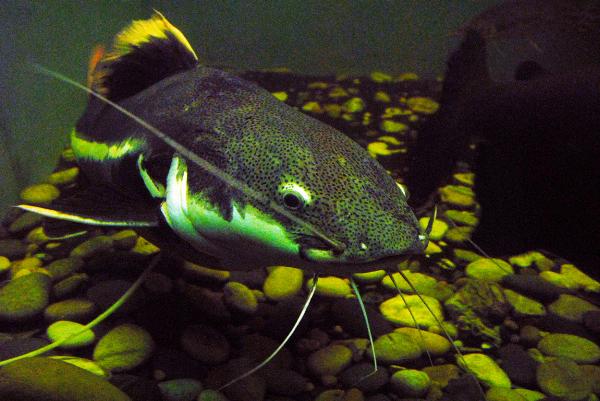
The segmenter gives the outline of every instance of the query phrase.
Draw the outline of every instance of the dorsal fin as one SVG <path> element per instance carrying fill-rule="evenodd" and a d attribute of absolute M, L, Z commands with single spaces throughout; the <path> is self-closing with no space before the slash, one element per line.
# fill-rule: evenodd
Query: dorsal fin
<path fill-rule="evenodd" d="M 159 12 L 155 11 L 152 17 L 146 20 L 136 20 L 116 35 L 112 49 L 100 62 L 95 69 L 91 88 L 113 101 L 118 101 L 133 95 L 171 75 L 193 68 L 198 64 L 198 59 L 190 44 L 180 30 L 174 26 Z"/>

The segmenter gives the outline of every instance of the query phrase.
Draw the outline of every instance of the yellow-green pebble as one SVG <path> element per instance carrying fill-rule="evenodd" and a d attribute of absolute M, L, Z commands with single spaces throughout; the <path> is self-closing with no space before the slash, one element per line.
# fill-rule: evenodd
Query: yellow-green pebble
<path fill-rule="evenodd" d="M 453 227 L 448 230 L 445 235 L 445 240 L 456 243 L 462 243 L 470 239 L 471 235 L 473 231 L 473 227 L 465 226 L 461 226 L 457 227 Z"/>
<path fill-rule="evenodd" d="M 457 173 L 453 175 L 454 179 L 461 184 L 469 186 L 473 186 L 474 184 L 474 180 L 475 176 L 474 173 Z"/>
<path fill-rule="evenodd" d="M 447 210 L 444 213 L 445 216 L 452 221 L 457 224 L 472 226 L 476 226 L 478 223 L 478 219 L 472 211 Z"/>
<path fill-rule="evenodd" d="M 394 324 L 411 327 L 415 327 L 415 319 L 421 327 L 430 327 L 436 325 L 444 319 L 443 312 L 440 302 L 435 298 L 425 295 L 404 295 L 403 298 L 399 295 L 385 301 L 380 304 L 379 309 L 384 318 Z M 422 298 L 430 308 L 428 309 L 423 303 Z M 433 310 L 433 317 L 429 309 Z"/>
<path fill-rule="evenodd" d="M 41 204 L 48 203 L 56 199 L 60 196 L 60 191 L 56 186 L 49 184 L 38 184 L 27 187 L 21 191 L 20 196 L 22 200 L 26 202 L 31 203 Z"/>
<path fill-rule="evenodd" d="M 110 331 L 97 343 L 93 353 L 93 359 L 104 369 L 110 371 L 125 371 L 130 370 L 140 365 L 150 357 L 154 349 L 154 342 L 149 333 L 139 326 L 132 324 L 123 324 L 114 328 Z"/>
<path fill-rule="evenodd" d="M 404 333 L 410 335 L 422 349 L 424 351 L 428 351 L 433 356 L 440 356 L 446 354 L 451 350 L 452 346 L 448 339 L 438 334 L 410 327 L 402 327 L 394 330 L 395 332 Z"/>
<path fill-rule="evenodd" d="M 410 97 L 406 102 L 410 109 L 417 113 L 428 114 L 432 114 L 436 112 L 439 108 L 439 104 L 434 100 L 430 98 L 424 97 Z"/>
<path fill-rule="evenodd" d="M 392 76 L 388 74 L 379 71 L 375 71 L 370 74 L 370 76 L 371 80 L 375 82 L 380 83 L 391 82 L 392 80 Z"/>
<path fill-rule="evenodd" d="M 309 101 L 302 106 L 302 110 L 305 111 L 311 112 L 320 114 L 324 112 L 323 108 L 321 106 L 318 102 L 314 101 Z"/>
<path fill-rule="evenodd" d="M 455 258 L 456 258 L 461 261 L 468 262 L 472 262 L 476 260 L 481 258 L 482 256 L 475 252 L 463 249 L 457 248 L 456 247 L 453 251 Z"/>
<path fill-rule="evenodd" d="M 50 358 L 57 360 L 76 366 L 81 369 L 83 369 L 98 376 L 104 377 L 108 377 L 110 375 L 97 364 L 93 361 L 88 359 L 67 355 L 62 356 L 50 356 Z"/>
<path fill-rule="evenodd" d="M 392 100 L 391 99 L 390 95 L 383 91 L 377 91 L 374 96 L 374 100 L 378 102 L 388 103 Z"/>
<path fill-rule="evenodd" d="M 349 96 L 348 92 L 343 88 L 339 86 L 337 86 L 331 90 L 328 95 L 329 97 L 334 98 L 346 97 Z"/>
<path fill-rule="evenodd" d="M 346 112 L 353 113 L 362 112 L 365 108 L 365 104 L 364 100 L 359 97 L 353 97 L 345 102 L 342 106 L 342 110 Z"/>
<path fill-rule="evenodd" d="M 429 237 L 429 239 L 434 241 L 441 240 L 448 229 L 448 224 L 442 220 L 437 219 L 433 222 L 431 231 Z M 424 231 L 426 229 L 430 221 L 430 217 L 422 217 L 419 221 L 421 227 Z"/>
<path fill-rule="evenodd" d="M 302 287 L 304 276 L 302 270 L 295 268 L 283 266 L 278 266 L 270 271 L 263 285 L 263 290 L 267 298 L 276 301 L 281 301 L 292 297 L 299 293 Z"/>
<path fill-rule="evenodd" d="M 413 397 L 420 397 L 426 393 L 431 384 L 431 380 L 425 372 L 413 369 L 405 369 L 396 372 L 391 376 L 390 381 L 391 386 L 401 395 Z"/>
<path fill-rule="evenodd" d="M 352 351 L 344 345 L 330 345 L 311 354 L 307 360 L 307 366 L 310 371 L 317 376 L 336 375 L 350 365 L 352 358 Z"/>
<path fill-rule="evenodd" d="M 535 263 L 539 267 L 540 261 L 542 265 L 548 266 L 551 268 L 555 263 L 549 259 L 541 253 L 537 251 L 531 251 L 525 253 L 513 256 L 509 258 L 509 262 L 514 265 L 520 267 L 528 267 Z M 547 268 L 542 270 L 548 270 Z"/>
<path fill-rule="evenodd" d="M 288 95 L 287 92 L 283 91 L 279 91 L 277 92 L 272 92 L 272 95 L 279 100 L 284 102 L 288 99 Z"/>
<path fill-rule="evenodd" d="M 253 292 L 248 287 L 241 283 L 231 281 L 226 284 L 223 289 L 224 291 L 224 299 L 226 303 L 235 309 L 248 314 L 251 314 L 255 313 L 258 307 L 258 302 Z"/>
<path fill-rule="evenodd" d="M 452 185 L 448 185 L 439 189 L 442 202 L 449 203 L 457 206 L 466 207 L 471 207 L 475 205 L 474 195 L 475 195 L 472 189 L 468 187 L 464 186 Z"/>
<path fill-rule="evenodd" d="M 227 281 L 230 277 L 231 273 L 229 271 L 223 270 L 212 269 L 186 261 L 183 264 L 183 272 L 185 277 L 206 281 L 219 282 L 223 282 Z"/>
<path fill-rule="evenodd" d="M 351 293 L 351 289 L 347 281 L 341 278 L 333 276 L 328 276 L 319 278 L 317 282 L 316 294 L 323 296 L 330 297 L 335 297 L 340 298 L 345 297 Z M 313 285 L 313 279 L 307 280 L 307 290 L 311 289 Z"/>
<path fill-rule="evenodd" d="M 4 256 L 0 256 L 0 274 L 2 274 L 4 272 L 9 270 L 11 264 L 10 260 L 6 257 Z"/>
<path fill-rule="evenodd" d="M 514 271 L 511 265 L 502 259 L 494 258 L 481 258 L 468 264 L 465 269 L 466 275 L 471 278 L 496 282 L 501 281 L 503 277 L 514 274 Z"/>
<path fill-rule="evenodd" d="M 61 345 L 62 348 L 70 349 L 84 347 L 95 342 L 95 335 L 93 331 L 89 329 L 85 329 L 85 326 L 79 323 L 64 320 L 60 320 L 53 323 L 47 328 L 46 333 L 51 342 L 60 341 L 66 338 L 66 340 Z"/>
<path fill-rule="evenodd" d="M 407 151 L 404 149 L 391 149 L 387 143 L 383 142 L 376 141 L 368 144 L 367 149 L 370 155 L 374 158 L 378 156 L 386 156 L 398 153 L 404 153 Z"/>
<path fill-rule="evenodd" d="M 408 72 L 400 74 L 396 80 L 401 82 L 404 81 L 411 81 L 418 80 L 419 78 L 419 76 L 415 73 L 411 72 Z"/>
<path fill-rule="evenodd" d="M 511 388 L 511 382 L 508 376 L 492 358 L 487 355 L 479 353 L 465 354 L 461 358 L 457 358 L 457 362 L 459 366 L 476 377 L 480 382 L 492 387 Z"/>
<path fill-rule="evenodd" d="M 386 119 L 381 121 L 380 125 L 380 129 L 385 132 L 392 133 L 396 133 L 403 132 L 407 130 L 408 130 L 408 126 L 406 124 L 392 120 Z"/>
<path fill-rule="evenodd" d="M 61 186 L 59 185 L 64 185 L 69 184 L 75 181 L 79 173 L 79 167 L 73 167 L 67 169 L 55 172 L 50 174 L 47 180 L 49 184 L 56 185 Z"/>
<path fill-rule="evenodd" d="M 377 283 L 381 281 L 386 275 L 386 270 L 378 270 L 369 272 L 361 273 L 355 273 L 352 275 L 356 282 L 368 284 L 371 283 Z"/>
<path fill-rule="evenodd" d="M 424 252 L 426 256 L 427 255 L 432 255 L 440 253 L 444 252 L 443 251 L 441 247 L 435 243 L 431 241 L 429 241 L 426 248 Z"/>

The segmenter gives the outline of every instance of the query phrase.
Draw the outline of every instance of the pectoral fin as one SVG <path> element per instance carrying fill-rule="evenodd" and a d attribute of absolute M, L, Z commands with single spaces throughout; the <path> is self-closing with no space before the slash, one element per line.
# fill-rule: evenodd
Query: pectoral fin
<path fill-rule="evenodd" d="M 70 197 L 58 200 L 47 206 L 21 204 L 16 207 L 51 218 L 87 225 L 122 227 L 154 227 L 158 225 L 159 213 L 156 203 L 142 199 L 128 197 L 109 188 L 103 187 L 95 187 L 79 192 Z"/>

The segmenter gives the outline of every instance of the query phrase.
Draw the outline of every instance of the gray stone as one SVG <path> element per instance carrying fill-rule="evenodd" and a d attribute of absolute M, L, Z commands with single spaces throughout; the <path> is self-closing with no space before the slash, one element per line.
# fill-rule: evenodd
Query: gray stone
<path fill-rule="evenodd" d="M 180 341 L 182 349 L 193 358 L 206 364 L 218 364 L 227 360 L 231 350 L 230 344 L 220 331 L 211 326 L 205 325 L 194 325 L 184 328 Z"/>
<path fill-rule="evenodd" d="M 176 379 L 165 381 L 158 383 L 158 386 L 161 392 L 164 401 L 195 401 L 203 388 L 202 383 L 197 380 L 189 378 L 184 378 L 180 379 Z"/>
<path fill-rule="evenodd" d="M 53 281 L 59 281 L 79 271 L 83 267 L 84 263 L 82 259 L 77 257 L 69 257 L 67 258 L 57 259 L 49 264 L 46 268 L 50 273 L 52 277 Z"/>
<path fill-rule="evenodd" d="M 81 257 L 79 258 L 87 259 L 104 252 L 111 250 L 113 247 L 113 242 L 112 238 L 103 235 L 99 235 L 84 242 L 75 247 L 70 253 L 70 257 Z"/>
<path fill-rule="evenodd" d="M 5 257 L 11 260 L 18 259 L 24 257 L 27 252 L 27 245 L 19 240 L 15 239 L 2 239 L 0 242 L 0 255 Z"/>

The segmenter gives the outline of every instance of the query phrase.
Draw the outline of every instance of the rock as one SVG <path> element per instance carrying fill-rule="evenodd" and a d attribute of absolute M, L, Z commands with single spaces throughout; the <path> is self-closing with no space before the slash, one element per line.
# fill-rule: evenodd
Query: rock
<path fill-rule="evenodd" d="M 131 286 L 132 282 L 121 280 L 105 280 L 97 283 L 86 291 L 86 297 L 97 305 L 99 309 L 103 311 L 107 309 L 117 301 Z M 128 300 L 113 314 L 119 316 L 124 316 L 141 307 L 145 300 L 144 291 L 139 287 Z"/>
<path fill-rule="evenodd" d="M 0 239 L 0 255 L 1 255 L 11 260 L 18 259 L 24 257 L 27 252 L 27 245 L 19 240 L 15 239 Z"/>
<path fill-rule="evenodd" d="M 519 334 L 520 338 L 520 342 L 527 347 L 535 347 L 541 338 L 541 334 L 539 329 L 534 326 L 530 325 L 526 325 L 521 327 Z"/>
<path fill-rule="evenodd" d="M 183 277 L 192 281 L 197 281 L 213 283 L 222 283 L 228 281 L 231 275 L 231 272 L 223 270 L 211 269 L 186 261 L 182 264 L 182 273 Z"/>
<path fill-rule="evenodd" d="M 543 302 L 553 302 L 559 297 L 564 290 L 563 290 L 549 282 L 536 275 L 517 274 L 503 277 L 501 284 L 506 288 L 511 289 L 517 292 L 528 296 Z"/>
<path fill-rule="evenodd" d="M 432 381 L 438 383 L 442 389 L 447 386 L 450 380 L 456 379 L 460 376 L 460 372 L 459 368 L 455 365 L 451 364 L 440 365 L 428 366 L 422 369 L 429 376 Z"/>
<path fill-rule="evenodd" d="M 99 235 L 88 240 L 80 244 L 73 249 L 70 253 L 70 257 L 77 257 L 87 259 L 97 255 L 103 252 L 110 251 L 113 247 L 113 240 L 110 236 Z"/>
<path fill-rule="evenodd" d="M 373 363 L 362 362 L 351 366 L 349 368 L 342 372 L 339 378 L 345 389 L 346 388 L 355 387 L 366 393 L 374 393 L 389 382 L 389 374 L 388 369 L 382 366 L 378 366 L 377 372 L 373 373 Z"/>
<path fill-rule="evenodd" d="M 49 344 L 48 340 L 34 337 L 29 337 L 21 338 L 17 337 L 15 338 L 7 339 L 0 342 L 0 361 L 2 361 L 28 353 Z M 52 355 L 52 351 L 48 354 Z"/>
<path fill-rule="evenodd" d="M 437 219 L 433 222 L 429 238 L 430 241 L 437 241 L 441 240 L 448 229 L 448 225 L 444 220 Z M 419 223 L 422 229 L 425 230 L 429 224 L 430 218 L 428 217 L 423 217 L 419 219 Z"/>
<path fill-rule="evenodd" d="M 590 378 L 582 374 L 583 373 L 579 366 L 571 360 L 564 358 L 557 358 L 557 359 L 545 362 L 539 365 L 536 373 L 538 385 L 543 392 L 551 396 L 561 397 L 568 401 L 573 401 L 580 400 L 586 397 L 591 393 L 592 383 Z"/>
<path fill-rule="evenodd" d="M 379 337 L 374 341 L 374 346 L 377 359 L 380 363 L 387 364 L 395 364 L 418 359 L 422 353 L 421 347 L 415 341 L 411 336 L 405 333 L 398 333 L 394 332 Z M 368 348 L 367 353 L 370 358 L 373 359 L 372 350 Z"/>
<path fill-rule="evenodd" d="M 49 184 L 60 186 L 70 184 L 74 182 L 79 174 L 79 167 L 73 167 L 58 171 L 57 171 L 49 175 L 47 180 Z"/>
<path fill-rule="evenodd" d="M 16 322 L 23 321 L 33 318 L 40 314 L 48 304 L 50 287 L 50 279 L 47 275 L 40 273 L 31 273 L 13 280 L 0 289 L 0 321 Z"/>
<path fill-rule="evenodd" d="M 404 295 L 404 300 L 398 295 L 381 303 L 379 307 L 380 311 L 384 318 L 394 324 L 405 326 L 413 327 L 417 324 L 420 326 L 428 328 L 428 327 L 435 326 L 444 319 L 442 307 L 439 301 L 432 297 L 424 295 L 420 297 L 416 295 Z M 422 298 L 433 312 L 433 316 L 427 307 L 421 300 Z M 406 305 L 403 301 L 406 300 Z"/>
<path fill-rule="evenodd" d="M 110 382 L 127 394 L 134 401 L 164 401 L 160 391 L 155 381 L 139 376 L 128 374 L 118 374 L 110 376 Z"/>
<path fill-rule="evenodd" d="M 544 394 L 538 391 L 536 391 L 520 388 L 518 388 L 513 390 L 515 392 L 519 394 L 527 401 L 537 401 L 542 399 L 546 397 L 545 396 Z"/>
<path fill-rule="evenodd" d="M 354 388 L 346 391 L 339 389 L 326 390 L 317 395 L 317 397 L 313 400 L 318 401 L 364 401 L 364 396 L 360 390 Z"/>
<path fill-rule="evenodd" d="M 589 311 L 585 312 L 582 316 L 583 322 L 586 328 L 591 331 L 597 334 L 600 334 L 600 310 L 593 311 Z"/>
<path fill-rule="evenodd" d="M 93 361 L 88 359 L 67 355 L 61 355 L 59 356 L 51 356 L 50 358 L 64 362 L 85 370 L 98 376 L 105 378 L 109 377 L 108 373 L 97 364 Z"/>
<path fill-rule="evenodd" d="M 179 281 L 178 283 L 182 292 L 191 305 L 203 316 L 210 320 L 225 321 L 231 319 L 231 314 L 223 302 L 223 294 L 203 287 L 194 285 Z"/>
<path fill-rule="evenodd" d="M 290 369 L 270 369 L 268 366 L 260 372 L 265 379 L 267 390 L 270 393 L 292 397 L 304 392 L 312 390 L 315 387 L 307 379 L 295 371 Z"/>
<path fill-rule="evenodd" d="M 477 225 L 479 220 L 473 212 L 467 211 L 452 210 L 448 210 L 443 213 L 446 217 L 456 224 L 460 225 L 475 226 Z"/>
<path fill-rule="evenodd" d="M 258 307 L 258 302 L 253 292 L 246 285 L 236 282 L 230 281 L 223 287 L 225 303 L 234 309 L 247 314 L 251 314 L 255 313 Z"/>
<path fill-rule="evenodd" d="M 512 307 L 515 314 L 518 317 L 543 316 L 546 312 L 544 305 L 534 300 L 509 289 L 505 289 L 504 294 L 507 300 Z"/>
<path fill-rule="evenodd" d="M 431 384 L 431 380 L 427 374 L 421 371 L 412 369 L 406 369 L 395 372 L 392 376 L 390 380 L 391 385 L 396 391 L 400 395 L 412 397 L 422 397 L 427 391 Z"/>
<path fill-rule="evenodd" d="M 536 380 L 535 374 L 537 367 L 537 363 L 523 347 L 513 344 L 509 344 L 499 348 L 500 365 L 502 368 L 508 375 L 512 382 L 528 387 L 534 385 Z"/>
<path fill-rule="evenodd" d="M 367 338 L 368 334 L 364 320 L 364 316 L 360 312 L 358 301 L 356 298 L 341 298 L 335 300 L 331 307 L 331 313 L 336 323 L 340 325 L 346 332 L 357 337 Z M 393 326 L 372 306 L 366 303 L 365 307 L 371 328 L 372 335 L 377 337 L 393 331 Z"/>
<path fill-rule="evenodd" d="M 451 204 L 456 206 L 465 208 L 469 208 L 475 205 L 474 195 L 475 195 L 472 189 L 468 187 L 464 186 L 448 185 L 444 187 L 439 189 L 439 191 L 442 202 Z"/>
<path fill-rule="evenodd" d="M 457 244 L 462 244 L 468 241 L 471 237 L 474 228 L 469 226 L 456 226 L 458 227 L 453 227 L 449 229 L 446 233 L 445 238 L 446 241 L 451 242 Z"/>
<path fill-rule="evenodd" d="M 211 326 L 198 324 L 186 327 L 181 335 L 180 344 L 183 350 L 196 360 L 206 364 L 218 364 L 228 360 L 231 349 L 230 344 L 220 331 Z"/>
<path fill-rule="evenodd" d="M 198 397 L 198 401 L 228 401 L 224 395 L 215 390 L 212 390 L 209 389 L 202 391 Z"/>
<path fill-rule="evenodd" d="M 40 225 L 43 221 L 44 217 L 36 213 L 26 212 L 21 215 L 14 221 L 10 225 L 8 229 L 9 233 L 16 234 L 20 234 L 30 230 Z"/>
<path fill-rule="evenodd" d="M 508 376 L 492 358 L 484 354 L 479 353 L 465 354 L 462 358 L 457 357 L 457 361 L 459 366 L 476 377 L 480 382 L 490 387 L 494 387 L 511 388 L 511 382 Z"/>
<path fill-rule="evenodd" d="M 83 259 L 76 257 L 70 257 L 66 258 L 58 259 L 49 264 L 46 268 L 50 273 L 54 282 L 59 281 L 81 270 L 84 264 Z"/>
<path fill-rule="evenodd" d="M 545 271 L 550 269 L 554 266 L 554 262 L 541 253 L 537 251 L 533 251 L 513 256 L 509 258 L 509 262 L 514 265 L 522 268 L 529 267 L 534 264 L 537 266 L 540 271 Z"/>
<path fill-rule="evenodd" d="M 183 378 L 181 379 L 177 379 L 160 382 L 158 385 L 164 401 L 194 401 L 202 391 L 203 387 L 201 382 L 197 380 L 188 378 Z"/>
<path fill-rule="evenodd" d="M 342 345 L 330 345 L 309 355 L 306 362 L 308 368 L 315 376 L 336 375 L 350 365 L 352 358 L 352 351 L 348 348 Z"/>
<path fill-rule="evenodd" d="M 200 363 L 190 357 L 184 352 L 178 349 L 168 348 L 160 348 L 159 346 L 153 355 L 152 360 L 153 377 L 158 380 L 167 380 L 185 377 L 199 377 L 204 375 L 205 373 Z"/>
<path fill-rule="evenodd" d="M 325 277 L 320 277 L 317 282 L 317 286 L 316 293 L 318 295 L 337 298 L 341 297 L 345 297 L 350 294 L 352 291 L 347 281 L 341 278 L 334 276 L 329 276 Z M 313 285 L 313 279 L 308 279 L 306 286 L 309 292 Z"/>
<path fill-rule="evenodd" d="M 576 284 L 577 288 L 582 289 L 588 292 L 593 292 L 597 293 L 600 292 L 600 283 L 581 271 L 575 266 L 571 264 L 563 264 L 560 271 L 563 276 L 572 283 Z"/>
<path fill-rule="evenodd" d="M 438 110 L 439 106 L 438 102 L 430 98 L 424 97 L 409 97 L 406 102 L 408 107 L 413 111 L 417 113 L 426 114 L 434 114 Z"/>
<path fill-rule="evenodd" d="M 0 275 L 9 270 L 11 264 L 10 260 L 6 257 L 4 256 L 0 256 Z"/>
<path fill-rule="evenodd" d="M 93 353 L 93 359 L 101 366 L 108 371 L 117 372 L 131 370 L 145 362 L 151 355 L 154 349 L 154 343 L 150 335 L 142 328 L 133 324 L 122 324 L 112 329 L 103 337 L 97 343 Z"/>
<path fill-rule="evenodd" d="M 50 304 L 44 311 L 45 320 L 49 322 L 53 322 L 61 320 L 67 320 L 77 322 L 86 322 L 92 318 L 96 311 L 96 307 L 94 303 L 84 298 L 77 299 L 68 299 Z"/>
<path fill-rule="evenodd" d="M 173 290 L 174 286 L 173 280 L 171 278 L 164 274 L 156 272 L 152 272 L 147 275 L 146 279 L 143 284 L 143 288 L 147 290 L 151 294 L 157 296 L 162 296 L 169 293 Z"/>
<path fill-rule="evenodd" d="M 133 230 L 129 229 L 125 229 L 118 232 L 110 236 L 112 240 L 115 248 L 121 250 L 129 250 L 135 246 L 138 237 L 137 233 Z"/>
<path fill-rule="evenodd" d="M 406 281 L 399 272 L 393 273 L 392 276 L 399 289 L 405 294 L 415 294 L 415 289 L 419 294 L 433 296 L 437 289 L 438 285 L 438 281 L 433 277 L 417 272 L 416 273 L 406 270 L 402 272 L 406 277 Z M 390 276 L 385 276 L 381 282 L 382 286 L 391 291 L 397 291 L 396 287 Z"/>
<path fill-rule="evenodd" d="M 379 283 L 387 274 L 385 270 L 376 270 L 368 272 L 360 273 L 354 273 L 352 276 L 354 280 L 358 283 L 369 284 Z"/>
<path fill-rule="evenodd" d="M 296 268 L 281 266 L 277 266 L 270 271 L 263 285 L 263 290 L 267 298 L 274 301 L 279 301 L 291 298 L 296 295 L 301 291 L 303 282 L 303 271 Z"/>
<path fill-rule="evenodd" d="M 514 390 L 507 388 L 491 387 L 486 393 L 486 401 L 528 401 L 526 398 Z"/>
<path fill-rule="evenodd" d="M 49 184 L 38 184 L 27 187 L 20 192 L 20 197 L 23 201 L 27 203 L 42 204 L 46 204 L 51 202 L 56 199 L 60 196 L 60 192 L 58 188 L 53 185 Z"/>
<path fill-rule="evenodd" d="M 539 350 L 546 355 L 568 358 L 579 363 L 595 363 L 600 361 L 600 347 L 590 340 L 570 334 L 558 334 L 552 333 L 542 338 L 538 345 Z"/>
<path fill-rule="evenodd" d="M 423 330 L 417 330 L 416 328 L 402 327 L 394 330 L 395 332 L 404 333 L 410 335 L 414 342 L 415 342 L 421 347 L 423 352 L 428 352 L 432 356 L 441 356 L 447 353 L 452 347 L 451 343 L 444 337 L 438 334 Z"/>
<path fill-rule="evenodd" d="M 465 269 L 465 272 L 468 277 L 475 279 L 497 282 L 501 281 L 503 277 L 515 274 L 512 266 L 502 259 L 494 258 L 481 258 L 468 264 Z"/>
<path fill-rule="evenodd" d="M 89 276 L 85 273 L 77 273 L 79 274 L 74 274 L 54 284 L 52 288 L 52 294 L 53 298 L 58 299 L 63 299 L 71 295 L 81 288 L 83 284 L 87 283 L 89 280 Z"/>
<path fill-rule="evenodd" d="M 473 375 L 467 374 L 455 379 L 451 379 L 444 392 L 449 395 L 440 399 L 443 401 L 482 401 L 484 397 L 481 386 L 477 381 Z"/>
<path fill-rule="evenodd" d="M 566 294 L 562 294 L 557 300 L 548 306 L 548 311 L 558 316 L 568 320 L 580 323 L 583 322 L 583 314 L 589 311 L 599 311 L 600 309 L 589 302 L 572 295 Z"/>
<path fill-rule="evenodd" d="M 600 395 L 600 366 L 594 365 L 580 365 L 579 367 L 581 372 L 583 376 L 589 377 L 592 384 L 592 390 L 595 394 Z"/>
<path fill-rule="evenodd" d="M 95 341 L 95 335 L 93 331 L 89 329 L 87 329 L 80 334 L 73 338 L 70 337 L 84 330 L 84 326 L 75 322 L 61 320 L 53 323 L 47 328 L 46 333 L 49 339 L 53 342 L 61 340 L 64 338 L 69 338 L 69 339 L 61 344 L 61 348 L 70 349 L 84 347 L 91 344 Z"/>
<path fill-rule="evenodd" d="M 127 395 L 101 377 L 67 363 L 49 358 L 35 357 L 17 361 L 0 369 L 0 399 L 16 401 L 132 401 Z"/>
<path fill-rule="evenodd" d="M 230 385 L 223 390 L 227 398 L 232 401 L 261 401 L 265 399 L 266 387 L 265 380 L 259 375 L 254 374 L 247 377 Z M 218 388 L 222 386 L 226 383 L 238 377 L 254 367 L 254 363 L 244 358 L 239 358 L 230 360 L 224 364 L 212 369 L 206 378 L 206 387 L 213 388 Z"/>
<path fill-rule="evenodd" d="M 262 362 L 272 354 L 279 346 L 280 342 L 259 334 L 244 335 L 240 340 L 241 344 L 240 355 L 248 359 L 253 361 L 257 364 Z M 269 363 L 269 367 L 275 369 L 288 369 L 292 367 L 293 361 L 293 357 L 290 351 L 284 347 L 273 358 Z"/>

